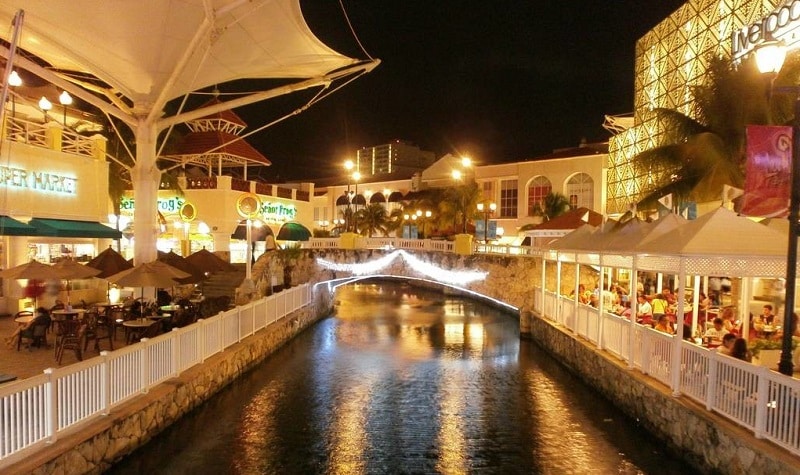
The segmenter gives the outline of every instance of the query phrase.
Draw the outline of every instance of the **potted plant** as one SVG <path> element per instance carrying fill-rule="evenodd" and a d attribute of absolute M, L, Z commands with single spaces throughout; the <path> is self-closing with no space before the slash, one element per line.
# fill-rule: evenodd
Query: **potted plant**
<path fill-rule="evenodd" d="M 776 368 L 780 359 L 780 355 L 782 351 L 782 340 L 754 339 L 748 346 L 749 351 L 753 355 L 754 363 L 771 368 Z M 797 341 L 793 339 L 792 342 L 792 349 L 793 353 L 797 345 Z"/>
<path fill-rule="evenodd" d="M 294 244 L 288 244 L 278 248 L 275 252 L 278 259 L 283 268 L 284 280 L 284 288 L 291 288 L 292 274 L 293 269 L 296 264 L 298 259 L 302 256 L 303 251 L 300 245 L 296 243 Z"/>

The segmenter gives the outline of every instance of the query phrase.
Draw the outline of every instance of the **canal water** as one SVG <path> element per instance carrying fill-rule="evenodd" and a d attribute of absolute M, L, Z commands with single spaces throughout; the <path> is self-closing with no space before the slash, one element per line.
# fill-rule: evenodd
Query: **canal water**
<path fill-rule="evenodd" d="M 350 286 L 339 290 L 335 314 L 317 323 L 259 366 L 110 470 L 113 474 L 315 474 L 476 473 L 499 474 L 528 473 L 555 474 L 686 474 L 694 471 L 664 451 L 664 446 L 530 342 L 519 340 L 517 317 L 474 301 L 395 283 Z"/>

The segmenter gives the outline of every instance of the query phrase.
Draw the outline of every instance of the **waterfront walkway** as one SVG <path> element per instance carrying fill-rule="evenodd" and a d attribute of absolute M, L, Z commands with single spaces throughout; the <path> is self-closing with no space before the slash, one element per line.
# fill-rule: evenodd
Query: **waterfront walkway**
<path fill-rule="evenodd" d="M 52 367 L 66 366 L 78 362 L 75 352 L 68 350 L 64 352 L 60 366 L 55 358 L 55 335 L 52 331 L 47 335 L 48 347 L 25 349 L 24 344 L 29 340 L 24 340 L 21 349 L 17 352 L 16 345 L 12 348 L 7 347 L 4 342 L 0 340 L 0 374 L 6 374 L 14 376 L 19 380 L 42 374 L 43 370 Z M 0 335 L 4 339 L 15 331 L 18 325 L 14 320 L 14 316 L 1 316 L 0 321 Z M 99 356 L 99 352 L 94 349 L 94 343 L 90 341 L 87 350 L 83 355 L 84 360 Z M 126 347 L 125 339 L 120 336 L 114 342 L 114 349 Z M 107 350 L 109 346 L 106 340 L 100 342 L 101 349 Z"/>

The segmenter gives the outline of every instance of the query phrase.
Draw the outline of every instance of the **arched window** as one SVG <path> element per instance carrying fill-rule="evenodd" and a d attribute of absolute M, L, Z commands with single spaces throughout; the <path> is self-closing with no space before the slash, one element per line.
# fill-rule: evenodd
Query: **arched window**
<path fill-rule="evenodd" d="M 569 199 L 572 210 L 582 206 L 593 210 L 593 180 L 587 173 L 579 173 L 572 176 L 568 181 L 566 185 L 566 195 Z"/>
<path fill-rule="evenodd" d="M 541 207 L 543 207 L 544 197 L 552 191 L 552 186 L 550 181 L 544 176 L 536 176 L 531 182 L 528 188 L 528 216 L 533 216 L 537 204 Z"/>

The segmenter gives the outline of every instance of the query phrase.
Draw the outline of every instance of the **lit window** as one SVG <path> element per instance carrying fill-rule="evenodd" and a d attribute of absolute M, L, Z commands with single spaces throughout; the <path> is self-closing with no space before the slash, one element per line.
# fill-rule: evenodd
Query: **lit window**
<path fill-rule="evenodd" d="M 593 210 L 593 180 L 587 173 L 578 173 L 570 178 L 566 186 L 566 195 L 569 196 L 570 204 L 571 208 L 585 207 Z"/>
<path fill-rule="evenodd" d="M 518 198 L 518 180 L 502 180 L 500 188 L 500 204 L 499 202 L 500 213 L 499 217 L 504 218 L 517 218 Z"/>
<path fill-rule="evenodd" d="M 528 189 L 528 216 L 533 216 L 538 204 L 538 206 L 543 210 L 544 199 L 552 190 L 551 182 L 545 176 L 537 176 L 532 181 Z"/>

